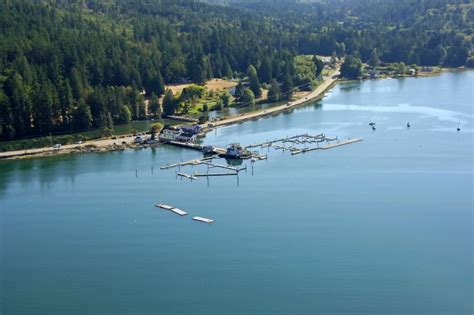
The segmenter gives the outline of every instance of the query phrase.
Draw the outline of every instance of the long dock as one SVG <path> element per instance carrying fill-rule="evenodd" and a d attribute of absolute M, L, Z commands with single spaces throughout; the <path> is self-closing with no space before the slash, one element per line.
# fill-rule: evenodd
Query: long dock
<path fill-rule="evenodd" d="M 239 174 L 237 173 L 200 173 L 194 173 L 193 176 L 196 177 L 210 177 L 227 176 L 236 176 Z"/>
<path fill-rule="evenodd" d="M 232 167 L 233 166 L 223 165 L 214 163 L 206 162 L 201 163 L 205 165 L 206 165 L 210 168 L 220 168 L 230 170 L 237 172 L 239 172 L 243 170 L 246 170 L 247 168 L 246 166 L 242 168 Z"/>
<path fill-rule="evenodd" d="M 350 144 L 362 141 L 364 139 L 360 138 L 353 138 L 355 139 L 350 139 L 336 142 L 336 143 L 329 144 L 325 146 L 322 146 L 307 148 L 293 150 L 291 153 L 293 155 L 304 153 L 317 150 L 325 150 L 333 148 Z"/>
<path fill-rule="evenodd" d="M 198 178 L 196 177 L 195 176 L 183 173 L 177 173 L 178 176 L 193 180 L 195 180 Z"/>
<path fill-rule="evenodd" d="M 191 149 L 195 150 L 202 151 L 203 147 L 201 145 L 190 142 L 189 142 L 170 141 L 165 143 L 177 146 Z"/>
<path fill-rule="evenodd" d="M 292 155 L 296 155 L 318 150 L 326 150 L 362 141 L 362 138 L 355 138 L 344 140 L 339 140 L 338 137 L 329 137 L 322 133 L 314 135 L 306 133 L 267 141 L 260 143 L 256 143 L 243 147 L 247 151 L 252 163 L 252 176 L 253 172 L 254 163 L 260 160 L 267 159 L 267 155 L 262 155 L 257 151 L 250 151 L 251 148 L 265 148 L 283 151 L 289 151 Z M 203 173 L 194 172 L 193 174 L 181 173 L 177 173 L 178 176 L 194 180 L 200 177 L 237 176 L 241 170 L 247 170 L 247 166 L 238 168 L 234 166 L 215 163 L 212 162 L 213 159 L 218 158 L 223 156 L 214 152 L 216 155 L 209 157 L 172 164 L 161 167 L 161 169 L 179 168 L 187 166 L 194 166 L 201 165 L 207 168 L 207 172 Z M 179 143 L 180 146 L 188 147 L 196 149 L 200 145 Z M 209 170 L 213 168 L 223 169 L 225 171 L 209 173 Z M 217 149 L 224 150 L 222 147 Z M 226 170 L 231 172 L 226 172 Z"/>
<path fill-rule="evenodd" d="M 326 145 L 320 148 L 324 150 L 333 148 L 358 142 L 363 141 L 363 139 L 361 138 L 354 138 L 352 139 L 351 139 L 339 141 L 335 143 Z"/>

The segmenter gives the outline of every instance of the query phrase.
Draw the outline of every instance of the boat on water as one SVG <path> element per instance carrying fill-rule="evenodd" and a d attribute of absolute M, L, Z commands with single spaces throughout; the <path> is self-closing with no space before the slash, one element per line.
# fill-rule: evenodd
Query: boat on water
<path fill-rule="evenodd" d="M 227 148 L 225 154 L 218 154 L 222 157 L 224 157 L 228 159 L 246 159 L 251 158 L 252 154 L 244 148 L 238 143 L 231 143 Z"/>

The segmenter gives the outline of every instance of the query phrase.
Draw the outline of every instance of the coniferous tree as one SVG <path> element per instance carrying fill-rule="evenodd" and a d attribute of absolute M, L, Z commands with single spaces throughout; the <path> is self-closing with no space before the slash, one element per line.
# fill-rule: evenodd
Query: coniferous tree
<path fill-rule="evenodd" d="M 152 93 L 149 107 L 150 113 L 156 117 L 157 118 L 161 120 L 161 108 L 158 97 L 156 94 Z"/>
<path fill-rule="evenodd" d="M 246 88 L 245 90 L 244 88 L 243 94 L 240 100 L 241 100 L 241 104 L 242 103 L 246 106 L 254 106 L 255 104 L 255 96 L 251 89 Z"/>
<path fill-rule="evenodd" d="M 253 93 L 256 98 L 258 98 L 260 97 L 262 93 L 260 84 L 255 67 L 253 65 L 249 65 L 247 71 L 247 76 L 249 77 L 250 89 Z"/>
<path fill-rule="evenodd" d="M 316 78 L 319 78 L 322 73 L 322 72 L 324 68 L 324 64 L 316 55 L 314 56 L 313 56 L 312 60 L 315 66 L 315 74 Z"/>
<path fill-rule="evenodd" d="M 276 80 L 272 80 L 270 88 L 268 94 L 268 100 L 271 102 L 275 102 L 279 101 L 281 97 L 281 93 L 280 88 L 277 81 Z"/>
<path fill-rule="evenodd" d="M 362 64 L 359 58 L 350 55 L 346 57 L 344 62 L 341 66 L 341 76 L 342 76 L 349 79 L 355 79 L 359 78 L 362 74 Z"/>
<path fill-rule="evenodd" d="M 165 95 L 163 101 L 163 113 L 167 115 L 173 115 L 175 112 L 177 108 L 177 103 L 174 96 L 172 91 L 169 88 L 165 93 Z"/>
<path fill-rule="evenodd" d="M 370 59 L 369 59 L 368 63 L 371 67 L 375 68 L 379 66 L 380 65 L 380 61 L 377 49 L 374 48 L 371 53 Z"/>
<path fill-rule="evenodd" d="M 91 128 L 92 124 L 92 115 L 89 106 L 83 101 L 85 100 L 80 100 L 76 109 L 74 113 L 74 118 L 73 122 L 76 129 L 78 130 L 82 130 Z"/>
<path fill-rule="evenodd" d="M 261 65 L 259 73 L 260 77 L 260 81 L 265 83 L 269 83 L 272 79 L 272 69 L 270 60 L 268 58 L 264 58 Z"/>
<path fill-rule="evenodd" d="M 289 99 L 293 96 L 294 90 L 293 80 L 290 74 L 288 72 L 284 75 L 283 79 L 282 90 L 281 94 L 283 98 L 288 99 Z"/>

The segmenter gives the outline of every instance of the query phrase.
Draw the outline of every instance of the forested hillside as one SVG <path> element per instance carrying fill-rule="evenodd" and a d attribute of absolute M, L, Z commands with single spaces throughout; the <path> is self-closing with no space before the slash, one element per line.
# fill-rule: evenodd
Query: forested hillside
<path fill-rule="evenodd" d="M 47 1 L 5 0 L 0 2 L 0 139 L 7 139 L 53 132 L 81 130 L 93 128 L 110 128 L 114 125 L 146 117 L 144 99 L 164 94 L 164 84 L 181 82 L 186 79 L 200 84 L 213 77 L 243 77 L 249 66 L 254 65 L 260 81 L 267 83 L 297 78 L 295 71 L 295 56 L 305 54 L 340 55 L 356 55 L 366 62 L 375 48 L 382 61 L 422 65 L 462 66 L 467 62 L 472 42 L 474 7 L 471 1 L 412 0 L 408 1 L 363 0 L 291 1 L 227 1 L 216 4 L 190 0 L 51 0 Z"/>

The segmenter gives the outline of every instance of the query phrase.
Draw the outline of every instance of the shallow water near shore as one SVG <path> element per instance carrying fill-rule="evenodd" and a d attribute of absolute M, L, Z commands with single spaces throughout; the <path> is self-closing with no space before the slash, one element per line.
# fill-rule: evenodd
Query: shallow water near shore
<path fill-rule="evenodd" d="M 263 149 L 270 159 L 255 163 L 252 176 L 251 166 L 237 178 L 225 177 L 194 181 L 175 179 L 175 170 L 159 170 L 162 165 L 200 157 L 199 152 L 166 146 L 151 149 L 0 162 L 0 313 L 5 314 L 161 313 L 166 314 L 381 314 L 470 314 L 473 310 L 473 247 L 472 230 L 473 199 L 474 71 L 468 71 L 432 77 L 343 83 L 336 85 L 322 101 L 271 117 L 218 129 L 205 137 L 204 143 L 223 146 L 235 142 L 249 144 L 307 132 L 344 138 L 363 137 L 364 141 L 342 147 L 292 156 L 287 152 Z M 181 217 L 152 206 L 158 202 L 167 203 L 188 211 L 191 216 Z M 215 219 L 212 225 L 191 221 L 194 215 Z M 375 132 L 367 125 L 371 120 L 377 124 Z M 183 169 L 190 174 L 198 168 Z"/>

